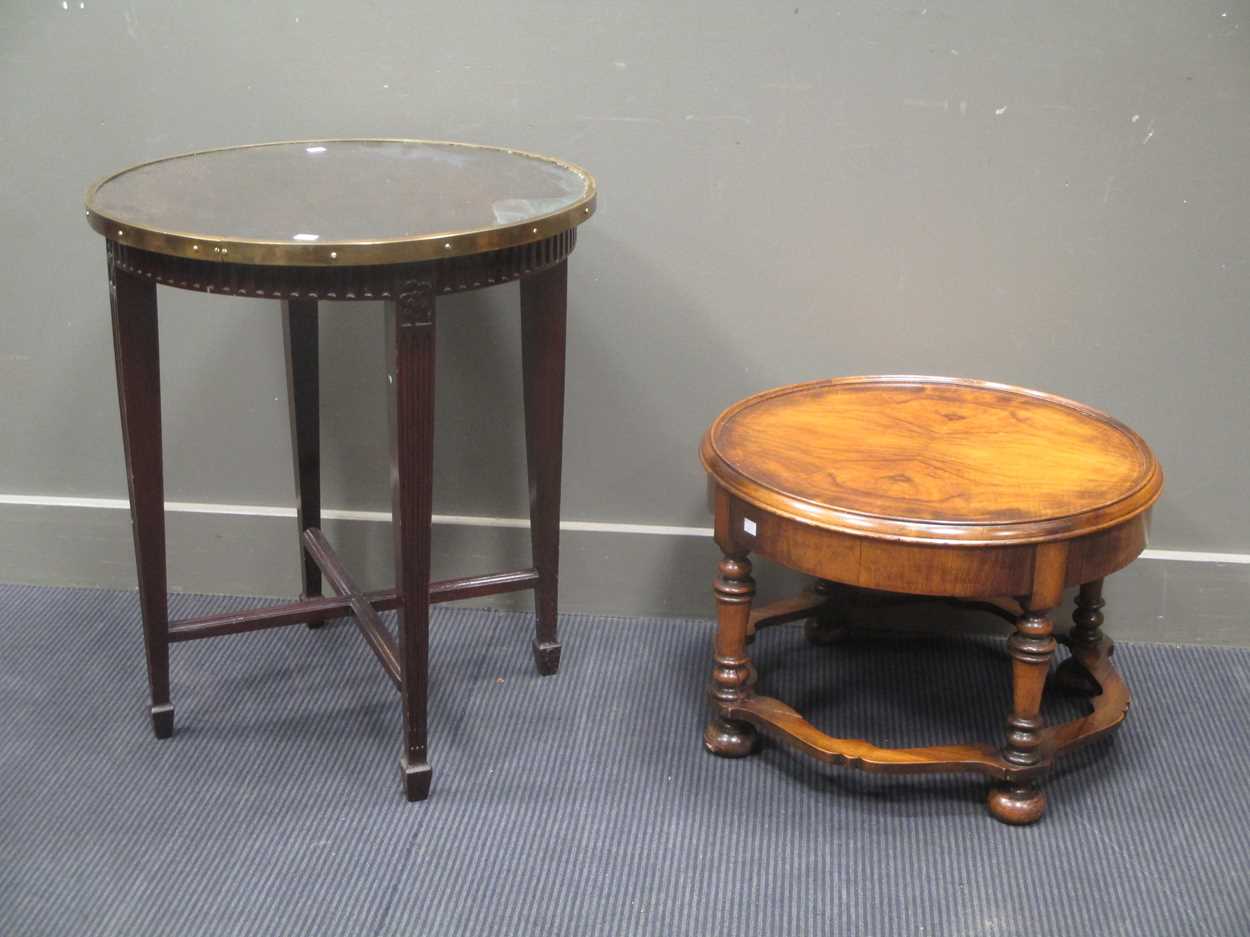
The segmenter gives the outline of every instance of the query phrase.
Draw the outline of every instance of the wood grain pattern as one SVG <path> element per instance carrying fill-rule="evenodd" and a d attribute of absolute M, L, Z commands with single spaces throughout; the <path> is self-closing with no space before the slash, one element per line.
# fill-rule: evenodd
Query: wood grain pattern
<path fill-rule="evenodd" d="M 1091 711 L 1088 715 L 1043 730 L 1041 750 L 1048 756 L 1065 752 L 1087 744 L 1119 726 L 1124 721 L 1131 704 L 1131 691 L 1111 662 L 1114 646 L 1110 639 L 1102 638 L 1097 644 L 1072 648 L 1072 657 L 1064 662 L 1077 661 L 1093 680 Z"/>
<path fill-rule="evenodd" d="M 878 537 L 986 542 L 1029 542 L 1088 532 L 1145 510 L 1158 496 L 1163 476 L 1149 448 L 1132 430 L 1096 410 L 1056 397 L 1009 386 L 942 378 L 872 377 L 815 382 L 765 392 L 733 406 L 717 419 L 703 441 L 702 458 L 709 473 L 738 496 L 795 519 Z"/>
<path fill-rule="evenodd" d="M 1018 388 L 938 378 L 876 377 L 817 382 L 766 392 L 727 409 L 704 437 L 701 455 L 709 476 L 715 540 L 725 553 L 715 585 L 718 625 L 705 746 L 717 755 L 749 755 L 757 729 L 821 760 L 873 771 L 975 771 L 996 779 L 986 803 L 995 818 L 1016 826 L 1037 821 L 1046 809 L 1046 796 L 1037 783 L 1056 756 L 1118 726 L 1128 708 L 1129 691 L 1110 663 L 1111 642 L 1102 635 L 1101 577 L 1128 565 L 1144 546 L 1150 507 L 1160 494 L 1163 473 L 1143 440 L 1126 427 L 1082 405 Z M 819 578 L 817 588 L 831 593 L 833 582 L 868 589 L 884 603 L 919 595 L 973 601 L 1016 624 L 1007 646 L 1012 666 L 1012 703 L 1002 748 L 979 744 L 897 749 L 826 735 L 781 701 L 756 695 L 746 640 L 770 624 L 809 616 L 808 636 L 837 638 L 843 632 L 830 604 L 811 594 L 751 611 L 750 553 L 758 553 Z M 1081 583 L 1071 655 L 1055 673 L 1055 686 L 1092 696 L 1092 714 L 1055 727 L 1044 726 L 1041 703 L 1056 646 L 1051 615 L 1067 585 Z"/>
<path fill-rule="evenodd" d="M 799 713 L 779 700 L 762 696 L 753 696 L 729 707 L 729 715 L 749 722 L 768 734 L 823 762 L 843 765 L 877 773 L 937 773 L 973 771 L 995 777 L 1003 776 L 1010 771 L 991 745 L 955 745 L 902 749 L 884 748 L 864 740 L 839 738 L 827 735 L 807 722 Z"/>
<path fill-rule="evenodd" d="M 1068 563 L 1065 578 L 1065 585 L 1070 587 L 1101 579 L 1123 568 L 1139 556 L 1146 547 L 1152 511 L 1148 510 L 1117 525 L 1106 528 L 1098 532 L 1069 540 Z"/>
<path fill-rule="evenodd" d="M 724 557 L 718 567 L 718 576 L 714 584 L 719 622 L 714 649 L 714 667 L 708 692 L 716 713 L 705 729 L 704 744 L 709 751 L 725 757 L 741 757 L 751 753 L 755 744 L 755 732 L 749 723 L 733 719 L 730 714 L 738 704 L 752 695 L 753 671 L 746 650 L 750 626 L 750 611 L 755 588 L 751 565 L 744 555 Z"/>
<path fill-rule="evenodd" d="M 797 596 L 779 600 L 769 605 L 754 609 L 750 612 L 747 629 L 748 636 L 752 636 L 759 630 L 811 617 L 827 603 L 827 597 L 815 591 L 810 591 Z"/>

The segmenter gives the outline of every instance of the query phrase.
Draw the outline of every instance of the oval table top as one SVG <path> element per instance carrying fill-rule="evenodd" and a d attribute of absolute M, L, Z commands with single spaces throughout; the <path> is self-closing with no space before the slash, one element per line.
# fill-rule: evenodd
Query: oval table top
<path fill-rule="evenodd" d="M 87 222 L 108 239 L 157 253 L 187 258 L 259 265 L 318 266 L 403 263 L 469 255 L 530 243 L 558 235 L 590 217 L 595 207 L 596 189 L 594 177 L 579 167 L 550 158 L 497 147 L 421 140 L 357 139 L 269 143 L 201 151 L 140 164 L 100 180 L 87 192 Z"/>
<path fill-rule="evenodd" d="M 1163 475 L 1155 457 L 1140 435 L 1106 414 L 1070 400 L 1012 386 L 960 379 L 898 375 L 836 378 L 763 391 L 732 406 L 719 416 L 703 438 L 700 458 L 711 477 L 738 498 L 771 513 L 819 527 L 882 539 L 997 544 L 1067 539 L 1116 525 L 1148 509 L 1161 493 Z"/>

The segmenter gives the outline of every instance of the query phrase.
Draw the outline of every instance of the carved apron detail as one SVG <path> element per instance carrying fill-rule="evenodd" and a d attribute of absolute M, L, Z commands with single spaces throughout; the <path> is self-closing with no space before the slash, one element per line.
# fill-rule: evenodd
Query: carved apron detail
<path fill-rule="evenodd" d="M 432 323 L 435 304 L 434 284 L 431 278 L 409 280 L 402 283 L 397 290 L 396 310 L 399 327 L 404 329 L 426 327 Z"/>

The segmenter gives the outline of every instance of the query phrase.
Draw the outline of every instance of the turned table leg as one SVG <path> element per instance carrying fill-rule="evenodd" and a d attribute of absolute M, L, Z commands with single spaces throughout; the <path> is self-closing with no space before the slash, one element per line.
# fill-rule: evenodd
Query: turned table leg
<path fill-rule="evenodd" d="M 322 596 L 321 570 L 304 548 L 303 534 L 308 528 L 321 528 L 319 437 L 319 368 L 318 309 L 316 299 L 295 299 L 282 302 L 289 411 L 302 577 L 302 599 Z M 308 627 L 319 627 L 322 622 L 308 622 Z"/>
<path fill-rule="evenodd" d="M 846 620 L 844 604 L 841 600 L 844 596 L 844 588 L 827 580 L 817 579 L 812 586 L 812 592 L 824 597 L 825 601 L 813 617 L 807 619 L 804 625 L 804 633 L 807 640 L 816 646 L 825 646 L 841 642 L 849 636 L 850 630 Z"/>
<path fill-rule="evenodd" d="M 1042 764 L 1041 746 L 1043 722 L 1039 712 L 1050 661 L 1056 648 L 1050 610 L 1029 608 L 1017 622 L 1016 631 L 1009 640 L 1008 649 L 1012 658 L 1013 690 L 1013 710 L 1009 718 L 1007 741 L 1002 753 L 1005 760 L 1019 767 L 1036 767 Z M 992 788 L 988 800 L 989 809 L 996 818 L 1006 823 L 1020 825 L 1035 822 L 1044 814 L 1047 796 L 1035 783 L 1009 781 L 997 784 Z"/>
<path fill-rule="evenodd" d="M 432 277 L 404 283 L 397 290 L 397 300 L 386 302 L 388 342 L 390 346 L 391 466 L 394 552 L 397 591 L 402 601 L 398 609 L 398 645 L 405 745 L 401 762 L 405 792 L 408 801 L 424 800 L 430 792 L 432 773 L 427 758 L 428 643 L 435 369 L 435 299 Z"/>
<path fill-rule="evenodd" d="M 567 262 L 558 264 L 521 280 L 522 358 L 527 460 L 529 480 L 530 526 L 533 562 L 539 578 L 535 586 L 536 625 L 532 648 L 538 673 L 548 675 L 558 672 L 561 648 L 557 638 L 557 621 L 560 503 L 567 304 Z"/>
<path fill-rule="evenodd" d="M 1080 655 L 1092 653 L 1105 642 L 1108 655 L 1114 651 L 1114 645 L 1100 630 L 1105 618 L 1102 609 L 1106 604 L 1102 596 L 1103 580 L 1099 579 L 1082 585 L 1079 590 L 1073 615 L 1074 626 L 1069 635 L 1069 645 L 1072 655 L 1065 659 L 1056 670 L 1054 682 L 1062 690 L 1085 696 L 1095 696 L 1102 692 L 1101 686 L 1080 659 Z"/>
<path fill-rule="evenodd" d="M 117 268 L 110 253 L 109 266 L 110 296 L 119 400 L 146 659 L 151 702 L 149 712 L 155 737 L 166 738 L 173 734 L 174 708 L 170 701 L 167 599 L 157 306 L 155 283 Z"/>
<path fill-rule="evenodd" d="M 1008 639 L 1008 650 L 1012 660 L 1013 704 L 1008 723 L 1007 741 L 1000 754 L 1006 762 L 1018 768 L 1033 770 L 1023 779 L 1000 782 L 992 787 L 988 799 L 988 810 L 1000 821 L 1017 826 L 1040 820 L 1046 808 L 1046 796 L 1032 778 L 1048 764 L 1050 756 L 1041 751 L 1043 723 L 1040 710 L 1046 680 L 1056 647 L 1051 612 L 1061 601 L 1068 557 L 1068 545 L 1064 542 L 1041 543 L 1035 548 L 1032 588 L 1029 596 L 1021 601 L 1022 613 L 1016 621 L 1016 632 Z"/>
<path fill-rule="evenodd" d="M 746 651 L 747 636 L 751 605 L 755 592 L 755 583 L 751 576 L 751 564 L 744 553 L 725 556 L 719 564 L 719 574 L 714 583 L 718 614 L 718 626 L 714 646 L 715 664 L 708 693 L 714 713 L 704 732 L 704 742 L 707 749 L 715 754 L 727 757 L 741 757 L 752 753 L 756 740 L 756 731 L 749 723 L 724 718 L 724 712 L 735 703 L 748 697 L 751 692 L 751 664 Z"/>

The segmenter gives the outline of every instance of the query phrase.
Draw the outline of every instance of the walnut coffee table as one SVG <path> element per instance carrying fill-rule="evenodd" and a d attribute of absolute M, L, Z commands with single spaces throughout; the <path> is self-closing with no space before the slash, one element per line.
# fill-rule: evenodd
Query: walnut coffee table
<path fill-rule="evenodd" d="M 1041 818 L 1047 802 L 1037 783 L 1056 757 L 1119 726 L 1129 706 L 1129 691 L 1111 662 L 1113 643 L 1102 634 L 1102 579 L 1130 563 L 1146 544 L 1149 513 L 1163 486 L 1161 467 L 1145 443 L 1133 430 L 1096 410 L 1051 395 L 1003 385 L 935 377 L 879 376 L 842 378 L 777 388 L 740 401 L 720 415 L 702 440 L 701 455 L 714 498 L 716 541 L 724 553 L 715 587 L 719 621 L 709 696 L 715 713 L 705 732 L 705 745 L 716 754 L 737 758 L 753 751 L 757 729 L 823 761 L 879 772 L 978 772 L 996 780 L 987 798 L 990 812 L 1005 823 L 1026 824 Z M 806 618 L 813 641 L 832 642 L 844 629 L 831 598 L 834 582 L 881 592 L 966 599 L 1011 618 L 1016 628 L 1007 645 L 1012 660 L 1013 698 L 1003 747 L 976 744 L 888 750 L 862 740 L 830 738 L 780 700 L 757 695 L 747 645 L 758 628 Z M 1092 697 L 1088 716 L 1047 728 L 1038 713 L 1056 643 L 1051 615 L 1069 586 L 1080 586 L 1066 657 L 1055 675 L 1060 684 Z M 818 578 L 811 593 L 752 611 L 751 552 Z"/>
<path fill-rule="evenodd" d="M 559 514 L 565 357 L 567 258 L 574 248 L 576 227 L 593 213 L 597 191 L 591 175 L 568 163 L 505 149 L 428 141 L 363 139 L 304 141 L 229 148 L 177 156 L 133 167 L 99 181 L 86 196 L 87 221 L 106 239 L 115 351 L 154 732 L 159 739 L 172 735 L 174 716 L 169 680 L 169 643 L 351 615 L 401 697 L 404 721 L 403 780 L 408 800 L 426 798 L 432 781 L 427 752 L 428 604 L 525 589 L 535 590 L 537 621 L 533 649 L 539 673 L 556 673 L 561 655 L 556 632 Z M 247 612 L 170 622 L 167 610 L 156 285 L 282 301 L 303 585 L 301 601 Z M 431 583 L 430 564 L 436 297 L 520 279 L 523 373 L 533 564 L 529 568 Z M 395 589 L 365 594 L 340 562 L 320 529 L 318 302 L 328 300 L 382 300 L 386 308 L 388 351 L 390 393 Z M 398 638 L 385 629 L 378 612 L 398 610 Z M 322 596 L 323 574 L 337 596 Z"/>

